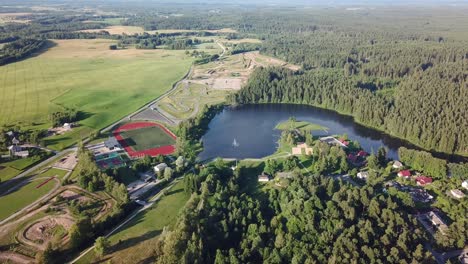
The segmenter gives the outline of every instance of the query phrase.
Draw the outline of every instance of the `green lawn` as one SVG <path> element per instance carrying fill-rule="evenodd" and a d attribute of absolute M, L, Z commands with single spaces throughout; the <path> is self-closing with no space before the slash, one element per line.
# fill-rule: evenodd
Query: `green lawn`
<path fill-rule="evenodd" d="M 136 151 L 140 151 L 163 146 L 171 145 L 175 144 L 175 140 L 159 127 L 155 126 L 156 127 L 149 127 L 132 130 L 121 132 L 120 134 L 124 139 L 128 145 L 132 147 Z"/>
<path fill-rule="evenodd" d="M 0 176 L 1 182 L 3 182 L 7 181 L 16 176 L 26 169 L 38 163 L 43 160 L 38 156 L 34 156 L 32 157 L 24 158 L 15 160 L 10 162 L 0 163 Z"/>
<path fill-rule="evenodd" d="M 320 125 L 304 121 L 296 121 L 286 120 L 288 121 L 280 122 L 274 129 L 283 130 L 297 129 L 310 131 L 317 130 L 325 130 L 329 129 Z"/>
<path fill-rule="evenodd" d="M 110 51 L 108 47 L 113 42 L 109 40 L 58 40 L 56 45 L 41 55 L 25 60 L 0 67 L 0 125 L 18 123 L 23 126 L 29 126 L 33 123 L 48 123 L 48 115 L 52 112 L 60 110 L 64 107 L 75 108 L 81 111 L 83 119 L 79 127 L 64 135 L 48 138 L 45 142 L 47 146 L 56 149 L 62 149 L 74 143 L 81 137 L 85 137 L 92 131 L 100 129 L 125 116 L 170 89 L 173 83 L 182 78 L 188 70 L 193 59 L 186 56 L 183 51 L 155 50 L 139 50 L 133 49 Z"/>
<path fill-rule="evenodd" d="M 42 180 L 32 181 L 27 184 L 23 186 L 19 189 L 5 196 L 0 196 L 0 220 L 2 220 L 19 210 L 30 204 L 41 197 L 47 193 L 54 187 L 55 181 L 50 181 L 44 185 L 39 188 L 35 188 L 45 180 L 40 179 Z"/>
<path fill-rule="evenodd" d="M 110 237 L 112 253 L 106 257 L 111 257 L 112 262 L 127 263 L 139 263 L 152 255 L 155 242 L 165 226 L 172 226 L 176 221 L 178 214 L 190 197 L 183 191 L 183 181 L 179 181 L 168 193 L 168 195 L 163 197 L 154 207 L 143 212 L 138 215 L 118 232 Z M 94 258 L 94 251 L 90 252 L 77 263 L 91 263 Z"/>

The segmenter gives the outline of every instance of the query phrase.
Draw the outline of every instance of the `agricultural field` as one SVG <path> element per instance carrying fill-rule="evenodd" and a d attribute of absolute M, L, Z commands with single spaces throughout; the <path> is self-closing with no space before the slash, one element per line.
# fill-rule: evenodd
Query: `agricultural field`
<path fill-rule="evenodd" d="M 37 155 L 31 157 L 18 159 L 12 161 L 0 163 L 0 182 L 4 182 L 16 176 L 28 168 L 38 163 L 44 159 L 41 156 Z"/>
<path fill-rule="evenodd" d="M 192 61 L 183 51 L 126 49 L 111 51 L 108 46 L 114 42 L 108 40 L 57 40 L 47 52 L 35 57 L 0 67 L 0 74 L 0 124 L 9 124 L 17 122 L 23 125 L 29 125 L 33 123 L 43 127 L 44 123 L 48 123 L 48 114 L 63 109 L 63 107 L 74 108 L 82 112 L 82 118 L 78 127 L 65 134 L 48 138 L 45 142 L 48 147 L 55 149 L 62 149 L 74 143 L 80 138 L 87 136 L 92 131 L 100 129 L 119 119 L 169 90 L 172 84 L 185 75 Z"/>
<path fill-rule="evenodd" d="M 161 198 L 152 208 L 142 212 L 124 226 L 121 230 L 109 237 L 111 244 L 110 251 L 112 252 L 102 259 L 108 259 L 112 262 L 117 261 L 120 263 L 142 263 L 143 260 L 151 260 L 155 244 L 164 228 L 165 227 L 171 227 L 176 221 L 177 216 L 188 200 L 190 196 L 184 192 L 184 185 L 182 180 L 171 188 L 166 195 Z M 91 263 L 95 258 L 93 250 L 77 263 Z"/>
<path fill-rule="evenodd" d="M 197 32 L 204 31 L 216 34 L 221 34 L 234 33 L 238 32 L 236 30 L 227 28 L 223 29 L 215 30 L 194 30 L 172 29 L 161 29 L 157 30 L 145 31 L 142 27 L 134 26 L 121 26 L 117 24 L 117 25 L 110 26 L 103 29 L 95 29 L 81 30 L 81 32 L 95 33 L 104 30 L 108 32 L 113 35 L 120 35 L 125 34 L 129 35 L 146 33 L 150 34 L 163 33 L 167 34 L 174 33 L 178 33 Z M 116 21 L 111 21 L 114 22 Z"/>

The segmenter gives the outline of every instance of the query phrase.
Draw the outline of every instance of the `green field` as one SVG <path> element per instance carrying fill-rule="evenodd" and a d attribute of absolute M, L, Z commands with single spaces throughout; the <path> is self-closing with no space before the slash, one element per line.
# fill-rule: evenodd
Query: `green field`
<path fill-rule="evenodd" d="M 33 181 L 25 185 L 19 189 L 5 196 L 0 197 L 0 220 L 2 220 L 19 210 L 30 204 L 36 200 L 50 191 L 53 187 L 55 183 L 54 181 L 51 181 L 41 187 L 37 189 L 36 186 L 44 180 L 40 180 L 38 181 Z"/>
<path fill-rule="evenodd" d="M 164 227 L 175 224 L 177 216 L 180 211 L 188 200 L 190 196 L 183 191 L 183 181 L 179 181 L 164 197 L 151 208 L 141 213 L 124 226 L 121 230 L 110 237 L 111 245 L 111 253 L 106 257 L 111 257 L 112 263 L 116 262 L 121 263 L 147 263 L 142 261 L 153 255 L 155 243 Z M 91 263 L 94 258 L 94 251 L 92 251 L 80 259 L 79 263 Z"/>
<path fill-rule="evenodd" d="M 32 157 L 24 158 L 15 160 L 10 162 L 0 163 L 0 178 L 1 182 L 4 182 L 16 176 L 22 172 L 24 170 L 41 161 L 42 159 L 38 156 L 34 156 Z"/>
<path fill-rule="evenodd" d="M 304 121 L 296 121 L 286 120 L 288 121 L 281 122 L 277 125 L 276 125 L 275 129 L 282 130 L 290 130 L 295 129 L 311 131 L 318 130 L 325 130 L 329 129 L 320 125 Z"/>
<path fill-rule="evenodd" d="M 128 145 L 132 147 L 136 151 L 140 151 L 163 146 L 171 145 L 175 144 L 175 140 L 159 127 L 155 126 L 156 127 L 149 127 L 132 130 L 121 132 L 119 133 L 124 139 Z"/>
<path fill-rule="evenodd" d="M 172 85 L 186 74 L 192 61 L 183 51 L 126 49 L 113 51 L 109 50 L 110 40 L 56 40 L 56 45 L 41 55 L 25 60 L 0 67 L 0 125 L 18 123 L 23 126 L 34 123 L 44 128 L 44 123 L 48 123 L 48 114 L 66 107 L 78 109 L 82 112 L 80 126 L 63 135 L 48 138 L 45 143 L 53 149 L 62 149 L 74 143 L 80 138 L 85 137 L 92 131 L 100 129 L 130 113 L 170 89 Z"/>

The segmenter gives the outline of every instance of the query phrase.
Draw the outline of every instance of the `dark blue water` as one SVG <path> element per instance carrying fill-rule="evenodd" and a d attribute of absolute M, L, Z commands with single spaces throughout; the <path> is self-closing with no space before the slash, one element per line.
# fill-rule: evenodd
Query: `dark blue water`
<path fill-rule="evenodd" d="M 312 131 L 313 136 L 322 136 L 347 134 L 349 139 L 359 142 L 364 150 L 376 153 L 379 147 L 383 146 L 387 148 L 389 158 L 398 159 L 397 149 L 402 146 L 409 148 L 418 149 L 417 147 L 405 141 L 390 136 L 384 133 L 355 123 L 352 117 L 342 115 L 332 111 L 304 105 L 276 104 L 261 104 L 257 105 L 248 105 L 232 108 L 227 108 L 220 113 L 210 122 L 208 131 L 202 138 L 205 150 L 198 156 L 202 160 L 219 157 L 240 159 L 249 158 L 261 158 L 273 154 L 276 150 L 281 131 L 275 130 L 276 125 L 292 116 L 301 121 L 306 121 L 327 127 L 329 131 Z M 432 153 L 436 156 L 451 160 L 455 158 L 444 155 Z M 234 138 L 237 142 L 239 147 L 233 147 Z"/>

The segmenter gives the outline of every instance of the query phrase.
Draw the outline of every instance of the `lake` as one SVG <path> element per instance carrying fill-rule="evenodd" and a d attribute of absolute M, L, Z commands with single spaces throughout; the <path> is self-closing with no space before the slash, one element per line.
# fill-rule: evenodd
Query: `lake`
<path fill-rule="evenodd" d="M 329 131 L 312 131 L 313 136 L 322 136 L 347 134 L 350 140 L 359 141 L 364 151 L 376 153 L 379 147 L 383 146 L 387 148 L 389 158 L 398 159 L 397 149 L 402 146 L 415 149 L 420 149 L 408 142 L 388 135 L 382 132 L 355 123 L 352 117 L 339 114 L 336 112 L 305 105 L 281 104 L 258 104 L 224 108 L 222 112 L 216 115 L 209 125 L 209 130 L 202 138 L 204 149 L 199 156 L 200 161 L 217 157 L 242 159 L 249 158 L 261 158 L 272 154 L 276 151 L 281 131 L 275 129 L 277 124 L 287 120 L 293 115 L 298 121 L 306 121 L 327 127 Z M 433 152 L 433 155 L 455 161 L 466 160 L 462 157 L 455 157 Z M 232 146 L 235 139 L 237 147 Z"/>

